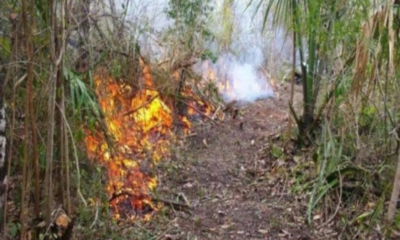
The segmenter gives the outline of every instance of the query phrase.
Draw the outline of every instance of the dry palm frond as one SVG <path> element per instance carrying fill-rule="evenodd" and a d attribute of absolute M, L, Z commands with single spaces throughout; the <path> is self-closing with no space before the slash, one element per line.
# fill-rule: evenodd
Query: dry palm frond
<path fill-rule="evenodd" d="M 363 33 L 362 37 L 358 40 L 356 50 L 356 57 L 355 61 L 353 81 L 352 86 L 352 90 L 353 94 L 357 97 L 365 81 L 366 77 L 366 71 L 369 58 L 369 49 L 368 44 L 373 36 L 373 33 L 377 23 L 377 15 L 373 16 L 362 28 L 362 33 Z"/>

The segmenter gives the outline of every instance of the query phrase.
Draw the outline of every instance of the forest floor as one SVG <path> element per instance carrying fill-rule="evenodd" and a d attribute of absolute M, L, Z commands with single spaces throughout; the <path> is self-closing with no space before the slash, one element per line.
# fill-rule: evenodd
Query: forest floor
<path fill-rule="evenodd" d="M 290 95 L 290 85 L 285 83 L 275 88 L 275 97 L 261 100 L 239 107 L 239 116 L 235 119 L 227 116 L 221 124 L 205 123 L 194 126 L 195 135 L 188 138 L 177 151 L 176 158 L 164 166 L 162 187 L 160 191 L 161 195 L 169 195 L 190 205 L 190 209 L 183 211 L 173 211 L 174 229 L 167 239 L 330 239 L 338 237 L 334 231 L 326 229 L 319 231 L 311 230 L 306 223 L 307 197 L 292 193 L 292 187 L 295 183 L 289 175 L 290 166 L 296 164 L 292 156 L 280 158 L 279 155 L 293 152 L 293 142 L 280 140 L 287 130 L 288 122 L 288 103 Z M 295 102 L 300 103 L 301 86 L 295 86 Z M 285 149 L 274 146 L 276 141 L 286 142 Z"/>

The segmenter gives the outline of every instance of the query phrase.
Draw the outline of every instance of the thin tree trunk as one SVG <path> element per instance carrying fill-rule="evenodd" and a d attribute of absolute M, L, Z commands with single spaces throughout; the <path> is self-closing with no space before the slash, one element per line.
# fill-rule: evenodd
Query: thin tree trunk
<path fill-rule="evenodd" d="M 33 56 L 33 46 L 31 32 L 31 25 L 27 25 L 32 22 L 28 20 L 28 15 L 27 0 L 22 0 L 22 18 L 24 33 L 24 37 L 26 45 L 25 47 L 28 63 L 28 72 L 27 70 L 28 77 L 27 88 L 26 93 L 27 95 L 25 103 L 25 113 L 24 132 L 25 138 L 24 151 L 24 155 L 21 188 L 22 193 L 21 202 L 21 216 L 20 214 L 21 228 L 20 240 L 26 239 L 26 221 L 28 205 L 28 200 L 29 184 L 29 180 L 28 176 L 31 171 L 28 169 L 30 157 L 30 150 L 29 152 L 31 142 L 29 129 L 32 127 L 31 119 L 31 115 L 32 111 L 30 110 L 33 93 L 32 94 L 33 82 L 33 62 L 32 64 Z"/>
<path fill-rule="evenodd" d="M 69 124 L 64 121 L 64 126 L 63 124 L 64 132 L 64 141 L 65 157 L 64 162 L 65 160 L 65 177 L 66 177 L 65 181 L 66 201 L 66 205 L 67 213 L 70 214 L 72 210 L 71 207 L 70 180 L 70 167 L 69 148 L 69 143 L 68 139 L 67 130 L 66 124 Z"/>
<path fill-rule="evenodd" d="M 89 23 L 90 1 L 88 0 L 83 0 L 80 4 L 79 22 L 81 22 L 79 32 L 79 59 L 77 62 L 76 66 L 76 70 L 81 73 L 83 73 L 87 71 L 90 67 L 90 60 L 89 49 L 90 47 L 88 43 L 89 41 L 89 35 L 90 27 Z"/>
<path fill-rule="evenodd" d="M 57 80 L 62 79 L 61 67 L 63 62 L 63 56 L 65 48 L 65 38 L 64 33 L 65 21 L 64 17 L 65 5 L 66 4 L 65 0 L 61 1 L 61 26 L 58 27 L 56 5 L 54 0 L 50 0 L 50 24 L 51 28 L 50 43 L 50 53 L 53 65 L 52 66 L 52 70 L 49 77 L 49 87 L 48 110 L 48 131 L 47 140 L 46 161 L 45 192 L 47 195 L 45 201 L 47 209 L 46 208 L 45 217 L 47 228 L 47 230 L 51 223 L 51 213 L 54 205 L 53 188 L 53 178 L 52 174 L 53 170 L 54 148 L 55 119 L 57 83 Z M 59 34 L 61 34 L 61 41 L 59 41 Z"/>
<path fill-rule="evenodd" d="M 57 70 L 56 83 L 56 101 L 58 108 L 56 108 L 55 117 L 55 128 L 57 131 L 57 137 L 55 140 L 55 145 L 58 149 L 55 154 L 56 154 L 55 158 L 60 160 L 58 166 L 53 166 L 56 170 L 56 174 L 58 174 L 57 178 L 62 180 L 65 179 L 64 172 L 64 159 L 65 155 L 64 142 L 64 130 L 63 132 L 64 124 L 62 114 L 64 114 L 64 107 L 62 97 L 62 93 L 61 91 L 63 82 L 62 69 L 62 63 Z M 63 204 L 64 207 L 66 198 L 65 193 L 65 185 L 63 181 L 58 184 L 58 193 L 54 194 L 59 197 L 56 201 Z M 55 52 L 58 54 L 60 51 L 61 45 L 59 35 L 59 31 L 62 31 L 62 29 L 56 26 L 54 38 L 55 46 Z"/>
<path fill-rule="evenodd" d="M 296 66 L 296 31 L 293 31 L 293 44 L 292 61 L 292 71 L 291 80 L 292 78 L 291 86 L 291 90 L 289 102 L 290 105 L 293 105 L 294 89 L 295 78 Z"/>
<path fill-rule="evenodd" d="M 62 123 L 63 141 L 64 147 L 63 145 L 64 151 L 64 162 L 65 190 L 66 198 L 64 203 L 66 207 L 68 215 L 69 214 L 71 214 L 72 208 L 71 210 L 70 177 L 70 167 L 69 148 L 69 144 L 67 130 L 67 124 L 68 124 L 64 116 L 66 116 L 65 111 L 65 95 L 64 80 L 62 77 L 61 92 L 61 106 L 60 104 L 62 119 Z M 64 0 L 64 25 L 68 26 L 69 22 L 69 11 L 67 1 Z M 65 34 L 65 28 L 66 27 L 62 26 L 62 36 L 66 35 Z M 62 39 L 63 43 L 67 40 L 64 36 Z M 61 44 L 63 45 L 66 43 Z"/>
<path fill-rule="evenodd" d="M 387 219 L 388 224 L 392 224 L 394 219 L 394 217 L 397 207 L 398 199 L 400 191 L 400 150 L 399 152 L 396 173 L 394 180 L 393 188 L 392 192 L 391 197 L 388 208 Z"/>
<path fill-rule="evenodd" d="M 12 116 L 10 132 L 9 145 L 9 153 L 7 157 L 7 167 L 5 164 L 1 171 L 0 181 L 3 182 L 5 188 L 0 197 L 0 201 L 3 201 L 4 205 L 4 209 L 0 207 L 3 211 L 3 231 L 4 233 L 3 238 L 6 239 L 7 233 L 7 228 L 6 230 L 7 222 L 7 207 L 8 191 L 9 187 L 7 179 L 9 179 L 13 145 L 15 120 L 15 107 L 12 111 Z M 16 62 L 16 57 L 18 54 L 19 39 L 20 35 L 18 29 L 19 24 L 18 19 L 16 15 L 10 15 L 9 19 L 12 25 L 11 36 L 11 40 L 12 52 L 10 58 L 10 63 Z M 6 85 L 9 80 L 14 80 L 15 76 L 16 67 L 10 64 L 7 70 L 6 78 L 5 79 L 5 83 L 0 83 L 0 97 L 0 101 L 4 101 L 4 89 Z M 12 102 L 15 102 L 15 88 L 13 88 L 12 93 Z M 5 111 L 3 102 L 0 104 Z M 6 175 L 3 176 L 3 170 Z M 3 80 L 0 78 L 0 82 Z M 6 151 L 3 152 L 6 154 Z"/>
<path fill-rule="evenodd" d="M 291 87 L 289 103 L 289 115 L 290 117 L 291 111 L 291 110 L 293 107 L 294 87 L 295 81 L 296 63 L 296 31 L 293 31 L 293 42 L 292 61 L 292 66 L 291 83 Z M 290 134 L 292 129 L 293 122 L 294 121 L 289 121 L 287 133 Z M 288 119 L 290 120 L 290 118 Z"/>
<path fill-rule="evenodd" d="M 47 229 L 51 223 L 51 216 L 53 201 L 53 197 L 52 186 L 53 188 L 52 179 L 52 168 L 53 158 L 54 150 L 53 152 L 54 143 L 54 139 L 55 117 L 55 85 L 56 79 L 53 72 L 49 80 L 49 88 L 48 109 L 49 113 L 48 120 L 47 148 L 46 155 L 46 162 L 45 185 L 45 192 L 46 196 L 45 203 L 46 209 L 45 218 L 47 226 L 46 225 Z"/>
<path fill-rule="evenodd" d="M 33 45 L 32 34 L 31 32 L 34 27 L 34 10 L 33 12 L 34 4 L 34 0 L 31 0 L 30 7 L 30 17 L 29 24 L 30 22 L 29 31 L 29 46 L 28 51 L 29 49 L 28 57 L 29 61 L 28 62 L 28 91 L 29 107 L 30 115 L 29 113 L 30 118 L 32 138 L 32 152 L 33 164 L 35 175 L 35 189 L 34 194 L 35 202 L 34 200 L 35 210 L 35 217 L 39 219 L 40 209 L 40 190 L 39 185 L 40 181 L 39 162 L 38 149 L 37 138 L 37 134 L 36 129 L 37 131 L 36 123 L 34 106 L 33 91 L 33 82 L 34 78 L 33 69 Z"/>
<path fill-rule="evenodd" d="M 46 196 L 45 203 L 46 209 L 45 214 L 46 228 L 50 227 L 51 221 L 51 215 L 53 202 L 52 181 L 52 168 L 54 149 L 53 151 L 54 143 L 55 114 L 55 103 L 56 79 L 57 71 L 58 67 L 56 61 L 57 55 L 55 46 L 54 42 L 55 38 L 54 35 L 57 34 L 56 19 L 56 13 L 54 4 L 54 0 L 50 0 L 49 8 L 50 12 L 50 25 L 51 29 L 50 40 L 50 51 L 53 62 L 52 70 L 49 77 L 49 87 L 48 110 L 48 129 L 47 140 L 46 161 L 45 184 L 45 192 Z"/>
<path fill-rule="evenodd" d="M 0 181 L 1 179 L 0 188 L 0 212 L 3 208 L 3 207 L 5 200 L 4 196 L 6 192 L 6 186 L 7 180 L 6 175 L 7 171 L 6 164 L 6 134 L 5 136 L 6 130 L 6 120 L 5 115 L 4 98 L 3 100 L 4 93 L 3 95 L 4 82 L 2 78 L 0 78 Z"/>

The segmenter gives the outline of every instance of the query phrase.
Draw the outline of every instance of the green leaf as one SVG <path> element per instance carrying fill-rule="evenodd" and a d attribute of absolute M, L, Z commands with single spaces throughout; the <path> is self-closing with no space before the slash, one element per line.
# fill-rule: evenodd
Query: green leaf
<path fill-rule="evenodd" d="M 11 230 L 10 231 L 11 235 L 13 238 L 16 237 L 18 230 L 18 226 L 17 228 L 16 224 L 14 224 L 11 226 Z"/>
<path fill-rule="evenodd" d="M 272 148 L 272 155 L 276 158 L 280 158 L 283 154 L 282 150 L 280 149 L 282 148 L 280 148 L 275 145 L 273 145 Z"/>
<path fill-rule="evenodd" d="M 5 57 L 6 58 L 10 55 L 11 51 L 11 44 L 9 40 L 4 37 L 0 37 L 0 45 L 1 55 Z"/>

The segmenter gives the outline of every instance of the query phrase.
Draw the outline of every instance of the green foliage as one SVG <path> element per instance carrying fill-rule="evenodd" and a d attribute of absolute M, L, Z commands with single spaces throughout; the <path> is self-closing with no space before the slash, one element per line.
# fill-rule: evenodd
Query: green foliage
<path fill-rule="evenodd" d="M 276 157 L 274 158 L 279 159 L 283 154 L 282 149 L 278 146 L 274 144 L 272 147 L 271 152 L 273 157 Z"/>
<path fill-rule="evenodd" d="M 326 126 L 322 132 L 321 142 L 319 150 L 316 158 L 319 171 L 319 175 L 315 184 L 314 184 L 312 193 L 309 202 L 307 216 L 308 214 L 308 221 L 311 225 L 312 216 L 312 212 L 315 207 L 328 191 L 338 184 L 341 178 L 326 178 L 336 171 L 339 167 L 340 160 L 342 156 L 342 146 L 340 142 L 335 141 L 329 128 Z"/>
<path fill-rule="evenodd" d="M 170 18 L 175 20 L 175 24 L 182 27 L 184 26 L 205 25 L 205 18 L 213 8 L 210 5 L 210 0 L 203 1 L 197 0 L 170 0 L 169 5 L 170 9 L 167 10 L 167 14 Z M 203 17 L 204 14 L 204 19 Z"/>
<path fill-rule="evenodd" d="M 364 1 L 360 0 L 347 2 L 343 5 L 340 1 L 325 1 L 321 0 L 305 1 L 291 0 L 293 1 L 273 0 L 266 3 L 265 8 L 264 27 L 267 23 L 268 17 L 274 8 L 273 20 L 275 25 L 285 25 L 288 30 L 292 31 L 297 34 L 296 48 L 299 53 L 302 76 L 303 92 L 303 100 L 304 104 L 302 121 L 298 123 L 300 135 L 308 135 L 307 131 L 312 131 L 314 119 L 317 100 L 319 96 L 320 87 L 323 83 L 324 79 L 329 79 L 332 77 L 329 65 L 334 61 L 337 56 L 336 51 L 339 46 L 354 48 L 356 42 L 355 40 L 360 34 L 360 27 L 367 16 L 363 10 L 369 7 Z M 258 2 L 258 10 L 261 10 L 263 0 Z M 351 15 L 351 19 L 349 22 L 349 15 Z"/>
<path fill-rule="evenodd" d="M 211 0 L 170 0 L 168 9 L 165 10 L 168 17 L 174 21 L 174 26 L 169 29 L 168 34 L 173 35 L 178 44 L 184 46 L 188 51 L 200 50 L 201 54 L 201 58 L 210 57 L 210 59 L 216 59 L 207 48 L 208 42 L 214 37 L 208 26 L 209 22 L 208 21 L 213 8 L 211 4 Z"/>
<path fill-rule="evenodd" d="M 359 121 L 360 127 L 366 127 L 370 128 L 374 126 L 372 126 L 373 121 L 375 118 L 376 110 L 375 106 L 371 105 L 367 105 L 369 106 L 364 107 L 361 112 L 360 114 Z"/>
<path fill-rule="evenodd" d="M 11 52 L 11 43 L 8 38 L 0 36 L 0 52 L 2 57 L 0 58 L 5 58 L 6 60 L 9 56 Z"/>
<path fill-rule="evenodd" d="M 116 59 L 113 59 L 111 63 L 111 69 L 112 73 L 111 73 L 114 77 L 115 78 L 117 79 L 121 77 L 122 73 L 121 72 L 122 67 L 120 62 Z"/>
<path fill-rule="evenodd" d="M 69 103 L 70 103 L 75 115 L 77 113 L 81 117 L 83 113 L 92 114 L 97 117 L 101 116 L 100 115 L 100 107 L 99 107 L 94 93 L 87 87 L 85 82 L 80 78 L 80 76 L 68 68 L 64 68 L 64 75 L 65 79 L 69 82 L 70 90 L 70 94 L 71 94 Z"/>
<path fill-rule="evenodd" d="M 394 52 L 389 49 L 390 29 L 383 23 L 378 23 L 370 39 L 363 39 L 363 25 L 371 19 L 372 1 L 358 0 L 347 1 L 323 0 L 258 0 L 257 5 L 259 10 L 265 11 L 264 26 L 267 25 L 268 16 L 273 13 L 274 24 L 284 27 L 297 35 L 296 49 L 301 59 L 303 91 L 303 118 L 299 125 L 301 137 L 312 136 L 316 149 L 311 160 L 295 171 L 297 192 L 309 191 L 308 219 L 310 223 L 315 210 L 328 198 L 342 194 L 338 199 L 351 210 L 340 215 L 344 225 L 357 225 L 366 229 L 379 224 L 393 176 L 392 156 L 398 153 L 396 131 L 399 127 L 400 112 L 398 103 L 400 70 L 399 65 L 400 53 L 397 31 Z M 215 37 L 226 47 L 232 43 L 233 18 L 231 8 L 233 0 L 223 0 L 222 20 L 220 35 L 214 37 L 209 20 L 214 10 L 212 0 L 170 0 L 166 13 L 174 23 L 167 33 L 175 51 L 169 55 L 175 58 L 177 54 L 194 54 L 203 60 L 210 59 L 215 62 L 218 56 L 208 48 Z M 103 187 L 104 171 L 88 162 L 81 161 L 77 165 L 82 171 L 81 177 L 75 168 L 71 167 L 71 179 L 73 190 L 82 177 L 82 191 L 84 196 L 98 199 L 100 206 L 79 204 L 74 210 L 79 213 L 76 230 L 81 238 L 100 238 L 105 237 L 115 239 L 154 239 L 159 238 L 139 225 L 123 237 L 114 230 L 119 228 L 111 219 L 108 210 L 108 200 Z M 54 68 L 50 55 L 50 20 L 49 1 L 34 1 L 35 26 L 33 40 L 35 52 L 35 80 L 34 87 L 36 119 L 38 123 L 38 135 L 42 138 L 47 130 L 43 127 L 47 112 L 45 108 L 49 85 L 46 81 Z M 78 142 L 84 141 L 84 130 L 78 126 L 84 124 L 93 130 L 101 117 L 101 111 L 89 81 L 73 70 L 72 65 L 67 61 L 62 61 L 63 75 L 67 85 L 66 118 L 73 131 L 67 133 Z M 96 58 L 99 62 L 107 59 L 111 74 L 117 78 L 131 75 L 129 71 L 133 64 L 124 65 L 121 59 L 113 56 L 115 50 L 128 50 L 129 54 L 141 52 L 135 34 L 129 42 L 110 42 L 119 35 L 112 31 L 104 34 L 93 26 L 92 32 L 99 31 L 91 39 L 101 40 L 113 46 L 103 51 L 100 57 Z M 353 56 L 358 42 L 366 42 L 368 56 L 373 60 L 368 63 L 364 84 L 360 91 L 365 99 L 360 104 L 350 90 L 353 83 L 352 72 L 354 68 L 353 61 L 346 62 L 343 67 L 334 73 L 334 62 L 342 63 Z M 9 13 L 21 13 L 21 1 L 0 1 L 0 66 L 8 66 L 12 50 L 10 34 L 11 24 L 8 19 Z M 18 118 L 23 115 L 20 105 L 26 97 L 25 81 L 16 82 L 26 71 L 26 51 L 23 36 L 21 40 L 15 65 L 18 72 L 9 83 L 15 88 L 16 100 L 12 103 Z M 21 139 L 28 137 L 23 134 L 18 119 L 15 128 L 15 151 L 12 164 L 12 174 L 19 174 L 23 153 Z M 333 94 L 328 99 L 329 112 L 316 116 L 316 110 L 326 102 L 320 96 L 330 86 L 334 86 Z M 40 171 L 44 173 L 47 145 L 38 144 Z M 22 226 L 18 223 L 9 222 L 7 229 L 12 238 L 17 238 Z M 271 157 L 280 159 L 286 152 L 274 143 L 271 149 Z M 216 86 L 211 83 L 204 89 L 204 96 L 218 96 Z M 65 30 L 72 35 L 79 26 L 71 20 Z M 396 4 L 393 29 L 399 29 L 399 8 Z M 152 31 L 148 23 L 132 32 L 141 34 Z M 314 121 L 319 123 L 315 134 L 308 136 L 308 129 Z M 97 228 L 89 229 L 97 210 L 100 214 Z M 393 76 L 388 69 L 388 60 L 392 54 L 395 63 Z M 18 207 L 22 198 L 21 193 L 17 190 L 12 199 Z M 172 167 L 166 171 L 171 174 L 185 169 Z M 400 230 L 400 217 L 396 214 L 395 227 Z M 85 154 L 73 152 L 77 159 L 85 159 Z M 375 204 L 374 208 L 364 209 L 369 201 Z M 71 54 L 67 47 L 65 60 Z M 371 87 L 372 96 L 365 93 Z M 373 70 L 377 70 L 375 76 L 371 77 Z M 195 166 L 202 160 L 195 159 Z M 87 49 L 92 50 L 92 46 L 88 44 Z M 128 9 L 124 6 L 124 15 Z M 61 2 L 56 1 L 57 8 Z"/>
<path fill-rule="evenodd" d="M 203 60 L 209 59 L 214 63 L 216 62 L 218 58 L 211 50 L 207 49 L 205 49 L 202 53 L 200 57 Z"/>
<path fill-rule="evenodd" d="M 11 236 L 13 239 L 17 238 L 17 234 L 19 233 L 21 227 L 20 223 L 14 223 L 10 222 L 12 223 L 7 224 L 8 231 Z"/>
<path fill-rule="evenodd" d="M 303 91 L 303 117 L 297 121 L 301 142 L 312 143 L 316 148 L 315 156 L 316 172 L 315 179 L 301 186 L 304 191 L 311 190 L 308 208 L 308 220 L 311 224 L 313 211 L 320 206 L 324 199 L 329 199 L 341 192 L 340 199 L 356 209 L 356 204 L 367 204 L 366 201 L 375 201 L 376 205 L 374 210 L 360 213 L 360 209 L 355 210 L 344 219 L 351 224 L 364 222 L 375 223 L 381 220 L 382 207 L 385 197 L 383 193 L 379 200 L 370 196 L 385 189 L 383 179 L 372 180 L 372 176 L 389 173 L 378 172 L 379 166 L 388 156 L 394 150 L 393 137 L 388 133 L 398 128 L 398 104 L 392 103 L 393 96 L 398 96 L 398 83 L 393 83 L 393 76 L 389 70 L 389 62 L 391 55 L 397 67 L 399 54 L 391 53 L 388 20 L 385 11 L 373 8 L 371 1 L 356 0 L 352 1 L 325 1 L 321 0 L 299 1 L 270 0 L 272 1 L 258 1 L 258 11 L 265 10 L 264 27 L 272 13 L 275 26 L 283 26 L 296 35 L 296 50 L 300 57 Z M 365 28 L 375 26 L 371 36 Z M 358 70 L 361 74 L 360 80 L 355 77 Z M 338 63 L 339 58 L 341 62 L 339 69 L 333 65 Z M 296 111 L 292 108 L 292 113 L 298 120 Z M 367 195 L 369 200 L 358 198 Z M 398 21 L 393 21 L 393 25 L 399 26 Z M 366 52 L 366 56 L 361 55 L 362 50 Z M 358 95 L 364 95 L 361 102 Z M 395 10 L 395 19 L 399 12 Z M 394 74 L 398 74 L 398 66 Z M 365 66 L 363 60 L 368 61 Z M 398 41 L 398 37 L 392 40 Z"/>
<path fill-rule="evenodd" d="M 234 14 L 232 8 L 233 4 L 233 0 L 224 0 L 222 8 L 221 13 L 218 13 L 218 15 L 221 15 L 221 21 L 222 23 L 221 30 L 218 37 L 219 42 L 223 50 L 229 49 L 232 43 L 233 34 L 234 28 Z"/>

